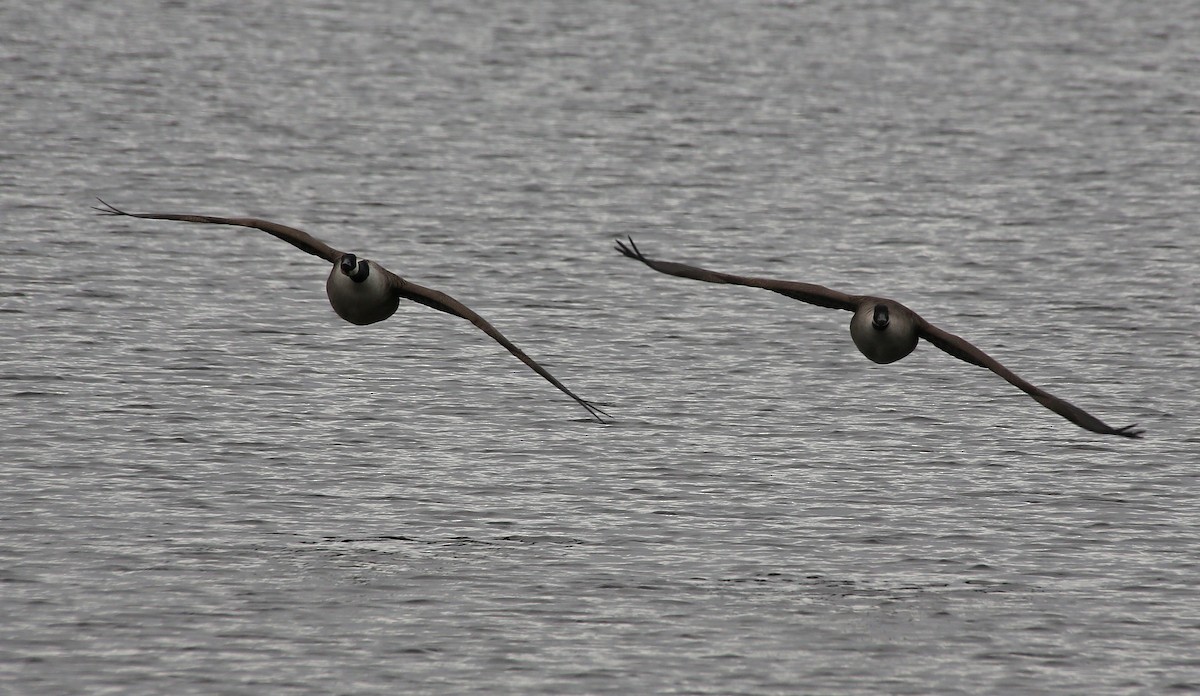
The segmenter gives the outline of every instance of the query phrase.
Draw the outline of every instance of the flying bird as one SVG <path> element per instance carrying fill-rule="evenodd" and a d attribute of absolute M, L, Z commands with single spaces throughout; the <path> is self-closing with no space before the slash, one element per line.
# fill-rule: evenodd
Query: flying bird
<path fill-rule="evenodd" d="M 358 325 L 368 325 L 387 319 L 396 311 L 401 299 L 406 299 L 467 320 L 500 344 L 525 364 L 579 404 L 597 421 L 605 422 L 606 412 L 575 394 L 538 363 L 527 355 L 487 321 L 457 300 L 442 292 L 422 286 L 400 277 L 374 261 L 360 258 L 356 254 L 340 251 L 301 230 L 257 218 L 237 218 L 167 213 L 129 213 L 98 199 L 103 207 L 92 207 L 102 214 L 137 218 L 239 226 L 261 230 L 332 264 L 326 283 L 327 296 L 335 312 L 346 321 Z"/>
<path fill-rule="evenodd" d="M 864 295 L 851 295 L 816 284 L 749 277 L 714 271 L 680 263 L 656 260 L 646 257 L 629 237 L 628 246 L 620 240 L 615 241 L 619 252 L 664 274 L 708 282 L 739 285 L 765 289 L 814 305 L 854 312 L 849 329 L 856 347 L 869 359 L 882 365 L 901 360 L 915 349 L 919 339 L 924 339 L 944 351 L 971 364 L 989 369 L 1049 409 L 1082 428 L 1096 433 L 1138 438 L 1145 432 L 1136 428 L 1136 424 L 1120 428 L 1111 427 L 1082 409 L 1024 380 L 973 344 L 926 321 L 909 308 L 891 299 Z"/>

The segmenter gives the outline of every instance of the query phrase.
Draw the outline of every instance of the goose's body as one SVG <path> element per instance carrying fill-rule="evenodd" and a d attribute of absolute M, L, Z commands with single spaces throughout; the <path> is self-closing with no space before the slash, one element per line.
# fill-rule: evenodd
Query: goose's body
<path fill-rule="evenodd" d="M 101 201 L 104 207 L 95 209 L 107 215 L 248 227 L 264 231 L 332 264 L 326 283 L 327 296 L 335 312 L 346 321 L 358 325 L 367 325 L 388 319 L 397 309 L 401 299 L 406 299 L 467 320 L 503 346 L 512 354 L 588 411 L 592 418 L 604 423 L 604 411 L 576 395 L 479 315 L 447 294 L 417 284 L 402 278 L 374 261 L 359 258 L 354 254 L 342 252 L 301 230 L 257 218 L 233 218 L 171 213 L 128 213 Z"/>
<path fill-rule="evenodd" d="M 888 364 L 904 358 L 915 349 L 919 338 L 917 318 L 908 308 L 885 298 L 869 298 L 860 303 L 851 320 L 850 329 L 852 339 L 856 346 L 868 359 L 880 364 Z"/>
<path fill-rule="evenodd" d="M 327 296 L 333 309 L 342 319 L 357 325 L 369 325 L 389 318 L 398 309 L 400 296 L 392 291 L 385 269 L 374 261 L 353 258 L 352 254 L 343 257 L 344 263 L 340 262 L 331 269 L 326 284 Z"/>
<path fill-rule="evenodd" d="M 902 359 L 915 349 L 919 339 L 924 339 L 944 351 L 964 361 L 991 370 L 1047 408 L 1079 426 L 1092 432 L 1138 438 L 1143 433 L 1133 425 L 1120 428 L 1112 428 L 1082 409 L 1027 382 L 971 343 L 928 322 L 903 304 L 886 298 L 862 295 L 851 295 L 819 285 L 735 275 L 674 262 L 651 259 L 642 254 L 630 238 L 629 245 L 617 240 L 617 249 L 626 256 L 639 261 L 661 273 L 713 283 L 733 284 L 766 289 L 810 304 L 853 312 L 850 327 L 851 337 L 860 352 L 875 363 L 886 364 Z"/>

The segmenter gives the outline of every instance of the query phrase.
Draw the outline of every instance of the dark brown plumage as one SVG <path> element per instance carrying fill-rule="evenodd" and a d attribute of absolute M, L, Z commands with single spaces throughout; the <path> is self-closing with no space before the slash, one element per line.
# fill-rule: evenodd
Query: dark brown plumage
<path fill-rule="evenodd" d="M 1138 438 L 1144 431 L 1136 429 L 1136 424 L 1120 428 L 1111 427 L 1080 408 L 1024 380 L 973 344 L 928 322 L 907 307 L 891 299 L 862 295 L 851 295 L 813 284 L 742 276 L 719 272 L 679 263 L 651 259 L 642 254 L 630 237 L 628 246 L 618 239 L 616 248 L 623 254 L 665 274 L 708 282 L 740 285 L 765 289 L 814 305 L 854 312 L 851 324 L 852 338 L 861 352 L 874 362 L 886 364 L 903 358 L 915 349 L 918 339 L 923 339 L 944 351 L 966 362 L 991 370 L 1047 408 L 1082 428 L 1096 433 Z"/>
<path fill-rule="evenodd" d="M 478 314 L 447 294 L 406 280 L 376 263 L 336 249 L 301 230 L 261 219 L 165 213 L 129 213 L 100 200 L 103 207 L 94 208 L 102 214 L 137 218 L 239 226 L 261 230 L 332 264 L 326 287 L 331 304 L 340 317 L 354 324 L 365 325 L 384 320 L 393 314 L 401 299 L 406 299 L 467 320 L 500 344 L 521 361 L 583 407 L 596 421 L 605 422 L 603 416 L 609 416 L 601 409 L 576 395 Z"/>

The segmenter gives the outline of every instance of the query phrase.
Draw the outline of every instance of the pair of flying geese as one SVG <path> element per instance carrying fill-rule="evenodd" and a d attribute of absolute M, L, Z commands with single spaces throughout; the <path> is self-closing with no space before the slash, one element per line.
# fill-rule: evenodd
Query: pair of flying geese
<path fill-rule="evenodd" d="M 629 238 L 628 245 L 617 240 L 617 250 L 659 272 L 700 281 L 762 288 L 814 305 L 853 312 L 850 327 L 852 341 L 867 358 L 881 365 L 897 361 L 911 353 L 922 338 L 949 354 L 974 365 L 988 368 L 1047 408 L 1080 427 L 1096 433 L 1138 438 L 1144 432 L 1133 425 L 1114 429 L 1078 407 L 1023 380 L 992 357 L 964 339 L 931 324 L 903 305 L 891 299 L 864 295 L 850 295 L 818 285 L 735 275 L 646 257 Z M 101 201 L 100 213 L 117 216 L 240 226 L 262 230 L 332 264 L 326 283 L 327 296 L 336 314 L 352 324 L 367 325 L 389 318 L 396 310 L 402 298 L 466 319 L 506 348 L 512 354 L 584 408 L 596 421 L 605 422 L 606 412 L 575 394 L 478 314 L 445 293 L 418 285 L 389 271 L 377 263 L 334 248 L 298 229 L 256 218 L 238 218 L 168 213 L 129 213 Z"/>

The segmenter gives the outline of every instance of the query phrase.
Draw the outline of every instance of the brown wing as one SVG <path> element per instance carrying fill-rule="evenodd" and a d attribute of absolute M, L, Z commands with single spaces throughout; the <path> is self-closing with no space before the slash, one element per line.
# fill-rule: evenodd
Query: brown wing
<path fill-rule="evenodd" d="M 146 219 L 156 219 L 239 226 L 259 229 L 287 242 L 308 253 L 324 259 L 334 264 L 344 253 L 331 247 L 318 239 L 301 230 L 272 222 L 255 218 L 232 218 L 185 214 L 147 213 L 130 213 L 119 209 L 97 198 L 104 207 L 93 207 L 102 214 L 118 216 L 125 216 Z"/>
<path fill-rule="evenodd" d="M 709 270 L 680 263 L 650 259 L 641 253 L 632 239 L 628 238 L 629 246 L 617 239 L 616 249 L 628 257 L 642 262 L 651 268 L 665 274 L 708 282 L 740 285 L 765 289 L 808 303 L 824 307 L 852 311 L 857 310 L 859 298 L 820 285 L 797 282 L 742 276 Z"/>
<path fill-rule="evenodd" d="M 529 367 L 582 406 L 594 418 L 601 423 L 606 422 L 604 416 L 611 418 L 606 412 L 575 394 L 538 363 L 527 355 L 480 315 L 445 293 L 425 287 L 404 279 L 388 270 L 388 276 L 393 289 L 398 296 L 465 319 L 491 337 Z"/>
<path fill-rule="evenodd" d="M 941 329 L 914 315 L 917 322 L 919 336 L 944 351 L 967 362 L 991 370 L 1047 408 L 1083 428 L 1096 433 L 1117 435 L 1138 439 L 1144 431 L 1136 429 L 1136 424 L 1120 428 L 1112 428 L 1087 412 L 1065 400 L 1054 396 L 1038 387 L 1027 382 L 980 349 L 964 339 Z"/>

